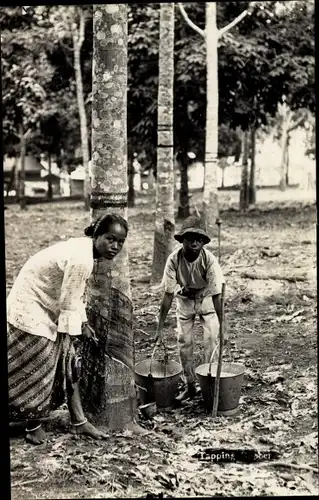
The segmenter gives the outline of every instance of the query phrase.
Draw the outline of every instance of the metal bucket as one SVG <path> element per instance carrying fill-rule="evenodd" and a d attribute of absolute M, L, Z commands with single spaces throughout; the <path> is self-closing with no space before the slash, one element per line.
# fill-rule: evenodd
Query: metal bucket
<path fill-rule="evenodd" d="M 153 358 L 157 344 L 153 351 L 151 359 L 145 360 L 140 362 L 135 365 L 135 381 L 139 391 L 140 404 L 144 405 L 155 401 L 158 408 L 165 408 L 172 407 L 177 391 L 180 378 L 182 372 L 182 368 L 180 364 L 171 360 L 169 361 L 166 352 L 163 360 L 154 360 Z"/>
<path fill-rule="evenodd" d="M 242 387 L 245 368 L 244 365 L 233 363 L 223 363 L 221 372 L 218 405 L 218 413 L 234 410 L 238 407 Z M 197 367 L 195 372 L 199 382 L 205 406 L 207 410 L 211 411 L 213 407 L 214 393 L 214 388 L 217 369 L 217 363 L 207 363 Z"/>

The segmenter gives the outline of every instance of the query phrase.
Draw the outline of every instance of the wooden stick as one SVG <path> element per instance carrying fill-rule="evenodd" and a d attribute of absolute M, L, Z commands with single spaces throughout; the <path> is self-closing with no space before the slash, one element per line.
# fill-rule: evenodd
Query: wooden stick
<path fill-rule="evenodd" d="M 218 248 L 219 262 L 220 264 L 221 258 L 221 219 L 219 218 L 217 218 L 216 223 L 218 226 Z"/>
<path fill-rule="evenodd" d="M 224 334 L 224 305 L 225 287 L 225 283 L 222 284 L 221 301 L 221 316 L 220 320 L 219 339 L 219 354 L 215 381 L 214 388 L 214 397 L 213 404 L 212 417 L 215 418 L 217 414 L 219 395 L 220 377 L 222 365 L 223 344 L 224 338 L 223 340 Z"/>

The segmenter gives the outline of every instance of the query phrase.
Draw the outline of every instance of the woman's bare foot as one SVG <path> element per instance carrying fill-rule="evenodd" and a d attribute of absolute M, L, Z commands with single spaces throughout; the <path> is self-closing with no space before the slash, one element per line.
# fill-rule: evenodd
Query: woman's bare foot
<path fill-rule="evenodd" d="M 99 430 L 93 426 L 90 422 L 86 421 L 85 423 L 79 426 L 71 426 L 70 432 L 73 434 L 80 435 L 86 435 L 91 437 L 95 439 L 107 439 L 108 437 L 105 433 Z"/>
<path fill-rule="evenodd" d="M 31 444 L 38 445 L 39 445 L 45 442 L 46 440 L 46 434 L 42 426 L 37 429 L 33 431 L 26 431 L 26 441 Z"/>
<path fill-rule="evenodd" d="M 131 422 L 125 426 L 124 430 L 127 430 L 134 433 L 134 434 L 141 435 L 145 435 L 150 433 L 151 431 L 144 428 L 138 424 L 134 421 L 132 422 Z"/>

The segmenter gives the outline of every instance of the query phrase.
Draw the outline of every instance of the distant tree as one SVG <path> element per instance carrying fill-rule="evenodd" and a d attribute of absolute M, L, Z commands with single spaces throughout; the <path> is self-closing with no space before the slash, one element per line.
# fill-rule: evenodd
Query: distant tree
<path fill-rule="evenodd" d="M 294 114 L 298 121 L 306 110 L 313 112 L 315 108 L 314 87 L 314 35 L 313 2 L 263 2 L 250 18 L 250 22 L 240 22 L 234 31 L 228 34 L 227 44 L 222 45 L 219 50 L 220 62 L 220 86 L 224 91 L 221 95 L 221 121 L 228 119 L 233 128 L 240 126 L 243 130 L 250 129 L 251 140 L 261 126 L 271 122 L 277 114 L 279 108 L 284 102 Z M 284 137 L 282 141 L 281 185 L 283 189 L 286 181 L 287 143 L 287 135 L 284 128 Z M 252 159 L 250 181 L 250 203 L 255 203 L 254 177 L 255 161 Z M 254 152 L 256 148 L 252 147 L 249 151 Z M 242 181 L 248 177 L 243 174 Z M 241 191 L 247 191 L 243 185 Z M 290 123 L 288 127 L 295 126 Z"/>
<path fill-rule="evenodd" d="M 92 8 L 87 6 L 64 6 L 56 6 L 50 9 L 49 17 L 52 27 L 50 31 L 52 37 L 56 36 L 60 44 L 67 50 L 73 52 L 73 62 L 75 75 L 76 91 L 80 124 L 81 139 L 82 159 L 85 173 L 84 188 L 84 201 L 85 209 L 89 211 L 89 193 L 90 189 L 89 180 L 89 138 L 87 114 L 85 104 L 86 99 L 84 94 L 83 81 L 81 62 L 81 53 L 85 38 L 85 26 L 88 19 L 92 21 Z"/>
<path fill-rule="evenodd" d="M 196 25 L 188 16 L 182 4 L 179 4 L 180 10 L 186 22 L 198 33 L 205 38 L 206 46 L 206 120 L 205 155 L 205 174 L 203 200 L 203 210 L 206 220 L 209 232 L 214 230 L 216 218 L 218 217 L 218 193 L 217 189 L 218 125 L 219 92 L 218 77 L 218 40 L 234 27 L 252 11 L 254 1 L 234 19 L 228 24 L 219 30 L 217 27 L 217 4 L 213 2 L 206 2 L 206 16 L 205 31 Z"/>

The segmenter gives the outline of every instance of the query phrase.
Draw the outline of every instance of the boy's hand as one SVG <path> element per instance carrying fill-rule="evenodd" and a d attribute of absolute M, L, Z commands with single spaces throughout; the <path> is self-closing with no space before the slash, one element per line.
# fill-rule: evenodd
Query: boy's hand
<path fill-rule="evenodd" d="M 160 342 L 162 340 L 163 336 L 163 332 L 162 327 L 161 329 L 158 325 L 157 328 L 155 335 L 155 340 L 156 342 Z"/>

